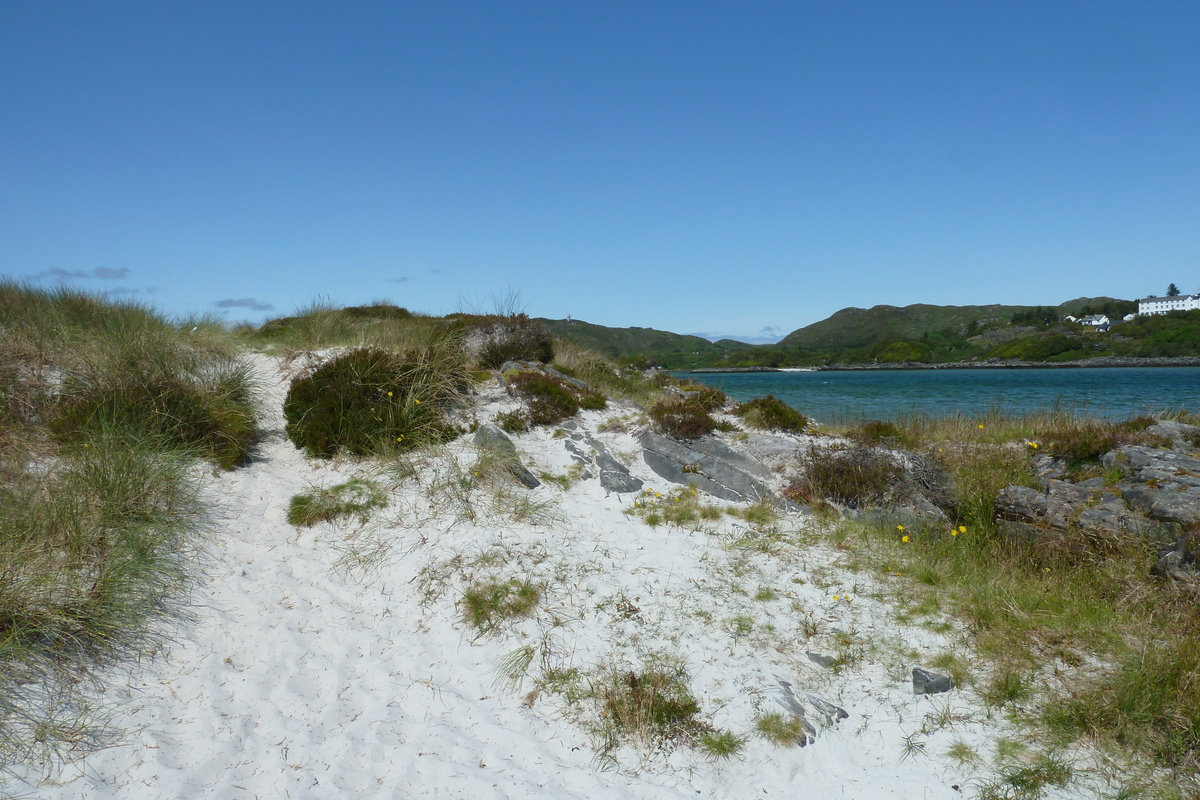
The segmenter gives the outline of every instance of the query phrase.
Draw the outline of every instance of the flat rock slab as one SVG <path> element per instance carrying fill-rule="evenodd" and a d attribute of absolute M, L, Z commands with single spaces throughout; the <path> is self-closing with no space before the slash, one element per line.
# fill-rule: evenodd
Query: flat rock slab
<path fill-rule="evenodd" d="M 705 437 L 685 443 L 670 437 L 648 432 L 640 438 L 644 461 L 657 475 L 676 484 L 693 485 L 698 489 L 719 498 L 731 501 L 753 501 L 772 498 L 771 492 L 755 475 L 767 477 L 771 474 L 768 469 L 739 454 L 712 437 Z"/>
<path fill-rule="evenodd" d="M 1144 484 L 1131 487 L 1124 492 L 1124 499 L 1132 507 L 1157 520 L 1185 525 L 1200 522 L 1200 491 L 1170 488 L 1157 488 Z"/>

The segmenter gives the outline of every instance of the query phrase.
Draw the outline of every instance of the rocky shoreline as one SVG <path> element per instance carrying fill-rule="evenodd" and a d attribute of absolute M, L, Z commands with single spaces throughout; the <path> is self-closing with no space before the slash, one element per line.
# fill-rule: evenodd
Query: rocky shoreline
<path fill-rule="evenodd" d="M 989 359 L 978 361 L 937 363 L 905 362 L 881 364 L 875 363 L 823 365 L 810 368 L 816 371 L 901 370 L 1007 369 L 1111 368 L 1142 367 L 1200 367 L 1200 357 L 1196 356 L 1146 358 L 1124 357 L 1099 357 L 1076 361 L 1054 362 L 1040 362 L 1011 359 Z M 686 371 L 694 374 L 727 373 L 787 372 L 792 370 L 770 367 L 710 367 Z"/>

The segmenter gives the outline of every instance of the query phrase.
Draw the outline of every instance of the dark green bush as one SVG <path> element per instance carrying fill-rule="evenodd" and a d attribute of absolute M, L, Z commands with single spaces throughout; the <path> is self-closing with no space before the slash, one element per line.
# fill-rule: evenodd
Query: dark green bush
<path fill-rule="evenodd" d="M 407 449 L 444 438 L 452 432 L 444 418 L 444 412 L 457 395 L 459 384 L 453 375 L 454 365 L 425 354 L 411 353 L 404 357 L 383 350 L 365 348 L 346 352 L 293 381 L 284 404 L 288 435 L 295 445 L 315 457 L 330 458 L 340 449 L 358 456 Z"/>
<path fill-rule="evenodd" d="M 508 412 L 497 415 L 496 422 L 504 431 L 513 434 L 523 433 L 529 430 L 529 424 L 525 417 L 518 413 L 511 413 Z"/>
<path fill-rule="evenodd" d="M 808 418 L 771 394 L 739 405 L 734 412 L 745 420 L 752 427 L 762 429 L 795 433 L 803 433 L 809 423 Z"/>
<path fill-rule="evenodd" d="M 700 716 L 700 705 L 686 684 L 686 675 L 681 668 L 651 667 L 639 672 L 630 671 L 614 672 L 600 686 L 599 697 L 605 718 L 613 728 L 613 733 L 619 738 L 634 736 L 654 741 L 669 742 L 690 742 L 713 730 Z"/>
<path fill-rule="evenodd" d="M 505 375 L 506 380 L 511 390 L 526 401 L 524 420 L 528 426 L 552 425 L 574 416 L 582 409 L 598 410 L 606 407 L 606 399 L 599 392 L 570 383 L 548 373 L 530 371 Z"/>

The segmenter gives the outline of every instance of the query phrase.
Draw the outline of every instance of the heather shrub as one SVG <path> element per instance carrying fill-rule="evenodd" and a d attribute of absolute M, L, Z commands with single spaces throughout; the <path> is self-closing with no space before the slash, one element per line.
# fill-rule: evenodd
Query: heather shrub
<path fill-rule="evenodd" d="M 552 425 L 574 416 L 582 409 L 597 410 L 606 407 L 606 400 L 603 395 L 588 387 L 569 382 L 549 373 L 529 371 L 506 375 L 506 380 L 511 391 L 521 397 L 527 404 L 522 416 L 528 426 Z"/>
<path fill-rule="evenodd" d="M 729 431 L 737 428 L 712 417 L 706 405 L 716 401 L 711 394 L 704 398 L 700 399 L 695 396 L 664 399 L 652 405 L 648 412 L 651 418 L 657 425 L 660 431 L 677 439 L 692 440 L 717 430 Z"/>
<path fill-rule="evenodd" d="M 461 363 L 454 350 L 433 346 L 401 356 L 381 349 L 361 348 L 340 355 L 293 381 L 284 404 L 287 433 L 293 443 L 315 457 L 329 458 L 341 449 L 356 456 L 407 449 L 451 436 L 452 430 L 443 416 L 463 388 Z"/>
<path fill-rule="evenodd" d="M 739 404 L 734 412 L 745 420 L 748 425 L 753 428 L 794 433 L 803 433 L 809 422 L 807 417 L 778 398 L 769 395 L 761 398 L 755 398 L 747 403 Z"/>
<path fill-rule="evenodd" d="M 905 480 L 904 469 L 892 459 L 887 452 L 870 448 L 856 448 L 842 451 L 814 448 L 800 461 L 800 470 L 784 491 L 785 496 L 795 501 L 805 503 L 827 500 L 852 508 L 863 508 L 884 503 Z"/>

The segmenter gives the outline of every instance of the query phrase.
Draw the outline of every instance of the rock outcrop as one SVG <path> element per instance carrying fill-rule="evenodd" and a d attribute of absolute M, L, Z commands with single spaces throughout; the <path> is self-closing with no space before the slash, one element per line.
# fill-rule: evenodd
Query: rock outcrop
<path fill-rule="evenodd" d="M 728 501 L 755 501 L 774 498 L 764 481 L 770 477 L 770 471 L 762 465 L 738 453 L 714 437 L 706 436 L 686 442 L 648 431 L 640 439 L 645 463 L 660 477 L 680 485 L 693 485 L 698 489 Z"/>
<path fill-rule="evenodd" d="M 523 485 L 530 489 L 537 488 L 542 482 L 520 463 L 519 455 L 515 445 L 512 441 L 503 431 L 491 424 L 484 424 L 479 427 L 474 438 L 474 443 L 479 449 L 489 451 L 503 459 L 510 474 Z"/>

